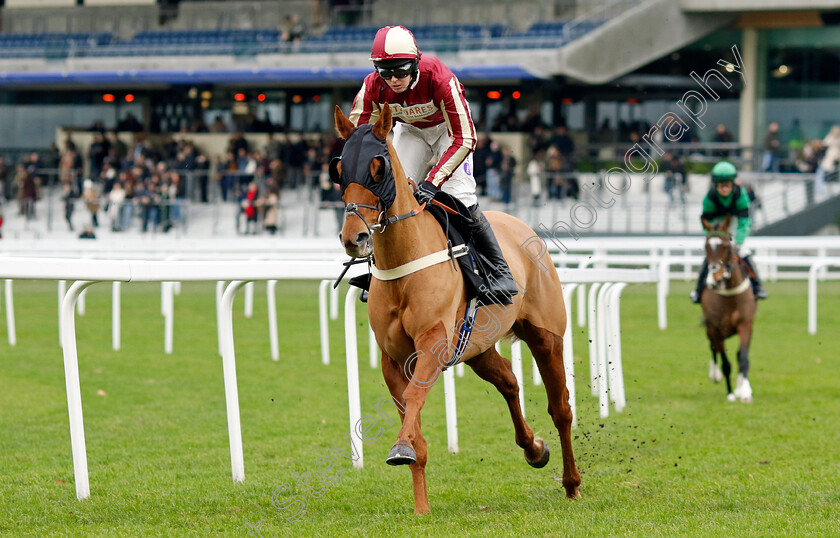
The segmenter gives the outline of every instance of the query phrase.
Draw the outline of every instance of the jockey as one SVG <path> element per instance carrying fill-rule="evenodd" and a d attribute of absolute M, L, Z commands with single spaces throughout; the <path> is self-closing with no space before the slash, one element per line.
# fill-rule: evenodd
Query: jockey
<path fill-rule="evenodd" d="M 489 296 L 516 295 L 518 290 L 489 223 L 479 208 L 473 171 L 473 153 L 476 143 L 476 134 L 463 86 L 454 75 L 439 59 L 427 55 L 422 57 L 412 33 L 403 26 L 390 26 L 379 29 L 370 51 L 375 70 L 366 77 L 354 101 L 349 118 L 354 125 L 376 122 L 384 104 L 389 103 L 395 121 L 392 141 L 407 176 L 417 181 L 418 187 L 415 195 L 420 203 L 429 203 L 439 189 L 458 199 L 468 207 L 473 219 L 470 229 L 475 246 L 491 264 Z"/>
<path fill-rule="evenodd" d="M 714 186 L 707 194 L 703 202 L 703 212 L 700 219 L 713 224 L 728 216 L 737 217 L 737 226 L 735 234 L 735 242 L 736 254 L 748 265 L 754 294 L 757 299 L 766 299 L 767 295 L 759 278 L 749 250 L 742 247 L 751 229 L 751 220 L 749 214 L 750 201 L 746 189 L 734 182 L 737 175 L 737 171 L 734 165 L 727 161 L 720 161 L 712 169 L 711 176 Z M 691 293 L 691 300 L 695 303 L 700 303 L 708 272 L 708 262 L 704 260 L 697 283 L 696 289 Z"/>

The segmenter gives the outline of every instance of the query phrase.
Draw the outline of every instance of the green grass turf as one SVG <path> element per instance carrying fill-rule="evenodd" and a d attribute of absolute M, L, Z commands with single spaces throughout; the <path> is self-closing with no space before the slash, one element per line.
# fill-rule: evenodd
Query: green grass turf
<path fill-rule="evenodd" d="M 573 431 L 575 455 L 582 475 L 581 500 L 569 501 L 562 495 L 560 446 L 548 416 L 543 388 L 526 383 L 526 416 L 536 433 L 548 439 L 554 456 L 546 469 L 530 469 L 515 443 L 507 408 L 496 390 L 469 372 L 457 384 L 460 454 L 447 453 L 442 387 L 434 386 L 423 412 L 424 434 L 429 442 L 428 484 L 432 515 L 414 517 L 409 469 L 388 467 L 383 460 L 396 438 L 397 426 L 386 426 L 381 440 L 365 446 L 365 469 L 356 471 L 337 455 L 343 475 L 318 498 L 309 497 L 306 513 L 294 523 L 286 520 L 295 510 L 272 507 L 272 493 L 298 473 L 314 473 L 316 463 L 332 446 L 343 447 L 348 424 L 342 322 L 331 322 L 332 365 L 320 365 L 316 283 L 280 283 L 278 290 L 281 361 L 270 361 L 264 293 L 256 293 L 254 318 L 243 318 L 241 297 L 237 299 L 234 323 L 246 475 L 244 484 L 231 481 L 221 359 L 217 354 L 213 284 L 186 284 L 175 300 L 175 354 L 164 355 L 159 286 L 150 284 L 123 285 L 122 351 L 111 351 L 110 287 L 102 283 L 89 289 L 86 316 L 77 318 L 79 361 L 92 497 L 80 503 L 75 496 L 61 349 L 58 345 L 55 283 L 15 282 L 18 344 L 9 348 L 3 322 L 0 329 L 0 536 L 247 536 L 246 524 L 260 524 L 261 536 L 437 536 L 441 535 L 660 536 L 837 536 L 840 519 L 840 466 L 837 455 L 840 426 L 838 409 L 840 282 L 820 283 L 820 333 L 807 335 L 805 282 L 769 283 L 770 299 L 760 304 L 752 348 L 753 404 L 727 403 L 724 388 L 707 380 L 709 354 L 698 307 L 687 300 L 689 284 L 674 284 L 669 301 L 669 329 L 657 330 L 654 286 L 628 286 L 622 300 L 623 357 L 628 405 L 624 412 L 599 419 L 596 399 L 589 395 L 587 349 L 583 330 L 575 326 L 579 428 Z M 379 371 L 367 368 L 364 348 L 360 354 L 363 415 L 387 391 Z M 277 503 L 290 502 L 304 489 L 296 485 L 276 497 Z M 525 378 L 530 381 L 530 359 L 525 362 Z M 730 355 L 734 358 L 736 343 L 729 340 Z"/>

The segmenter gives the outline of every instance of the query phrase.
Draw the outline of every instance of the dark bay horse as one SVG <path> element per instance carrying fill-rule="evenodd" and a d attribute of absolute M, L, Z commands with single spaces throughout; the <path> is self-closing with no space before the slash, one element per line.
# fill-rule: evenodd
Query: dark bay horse
<path fill-rule="evenodd" d="M 728 232 L 730 220 L 728 215 L 722 224 L 715 226 L 704 220 L 703 225 L 707 232 L 707 237 L 705 245 L 706 259 L 709 266 L 706 288 L 702 296 L 702 310 L 712 354 L 712 371 L 709 376 L 718 381 L 715 377 L 717 355 L 720 354 L 723 371 L 723 377 L 726 381 L 727 397 L 730 401 L 752 402 L 752 389 L 748 378 L 749 368 L 749 349 L 757 304 L 745 266 L 738 257 Z M 738 364 L 739 372 L 734 392 L 730 382 L 731 366 L 725 351 L 724 341 L 735 334 L 739 335 Z"/>
<path fill-rule="evenodd" d="M 355 127 L 336 106 L 335 118 L 338 134 L 347 141 L 340 161 L 331 162 L 331 178 L 341 184 L 347 215 L 340 236 L 348 255 L 356 257 L 376 256 L 367 304 L 370 323 L 381 351 L 383 375 L 392 397 L 397 401 L 403 425 L 386 461 L 393 465 L 410 465 L 416 514 L 430 513 L 425 476 L 427 445 L 421 432 L 420 413 L 429 391 L 444 369 L 453 365 L 452 358 L 458 337 L 458 327 L 467 307 L 465 286 L 461 273 L 447 255 L 447 241 L 437 221 L 417 203 L 393 146 L 386 138 L 393 126 L 390 106 L 384 106 L 376 124 Z M 513 297 L 512 306 L 491 305 L 478 307 L 471 339 L 458 362 L 465 362 L 483 379 L 493 384 L 506 400 L 514 427 L 516 444 L 523 449 L 526 461 L 534 467 L 543 467 L 549 461 L 549 449 L 525 422 L 518 399 L 518 384 L 509 362 L 497 353 L 493 344 L 511 332 L 529 345 L 545 383 L 548 400 L 548 410 L 559 433 L 563 460 L 563 482 L 567 498 L 579 498 L 580 475 L 574 460 L 570 432 L 572 417 L 564 369 L 562 339 L 567 321 L 560 281 L 547 252 L 534 261 L 518 248 L 536 234 L 521 221 L 503 213 L 486 212 L 521 293 Z M 421 258 L 443 252 L 443 261 L 421 264 Z"/>

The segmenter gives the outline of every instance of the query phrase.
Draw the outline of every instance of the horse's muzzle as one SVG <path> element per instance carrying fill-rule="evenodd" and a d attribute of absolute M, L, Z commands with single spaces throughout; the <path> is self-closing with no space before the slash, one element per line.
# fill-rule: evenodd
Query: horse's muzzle
<path fill-rule="evenodd" d="M 343 240 L 343 244 L 346 252 L 350 257 L 362 258 L 370 255 L 372 248 L 371 238 L 369 233 L 365 232 L 360 232 L 351 240 Z"/>

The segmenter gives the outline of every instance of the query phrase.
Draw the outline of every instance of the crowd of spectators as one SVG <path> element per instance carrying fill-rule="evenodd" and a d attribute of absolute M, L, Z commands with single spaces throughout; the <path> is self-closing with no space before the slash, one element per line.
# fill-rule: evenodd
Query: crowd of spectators
<path fill-rule="evenodd" d="M 87 148 L 80 147 L 69 135 L 60 149 L 54 146 L 45 154 L 32 153 L 13 168 L 0 156 L 0 196 L 9 201 L 17 199 L 19 213 L 31 219 L 36 217 L 36 204 L 43 186 L 53 186 L 60 190 L 64 217 L 68 230 L 74 231 L 79 222 L 86 235 L 100 226 L 103 216 L 114 233 L 135 228 L 143 232 L 158 231 L 166 232 L 183 222 L 183 203 L 186 198 L 202 204 L 217 201 L 235 203 L 239 209 L 235 226 L 239 233 L 276 233 L 281 225 L 280 200 L 282 190 L 308 186 L 326 202 L 337 202 L 337 193 L 327 176 L 327 166 L 331 157 L 340 153 L 342 143 L 333 136 L 305 137 L 295 133 L 270 134 L 264 147 L 254 147 L 242 131 L 230 134 L 225 155 L 207 156 L 191 140 L 168 137 L 158 144 L 152 144 L 143 132 L 135 133 L 133 144 L 126 144 L 114 130 L 106 130 L 98 121 L 94 126 L 92 141 Z"/>
<path fill-rule="evenodd" d="M 79 222 L 88 234 L 102 224 L 102 219 L 116 232 L 132 229 L 166 232 L 184 222 L 183 200 L 187 199 L 199 203 L 221 201 L 239 206 L 236 229 L 240 233 L 276 233 L 283 225 L 280 203 L 282 190 L 306 186 L 322 207 L 334 208 L 339 226 L 343 215 L 339 192 L 328 176 L 329 159 L 340 154 L 342 142 L 329 133 L 317 137 L 282 131 L 268 134 L 264 147 L 254 147 L 241 129 L 230 134 L 224 155 L 205 155 L 190 139 L 169 137 L 152 145 L 135 118 L 126 116 L 119 127 L 134 133 L 132 144 L 126 144 L 115 129 L 106 129 L 99 121 L 92 126 L 92 143 L 81 148 L 68 136 L 60 149 L 54 145 L 45 152 L 28 154 L 15 164 L 0 155 L 0 197 L 16 203 L 18 214 L 35 219 L 37 203 L 45 186 L 55 185 L 61 194 L 67 228 L 74 231 Z M 577 178 L 578 160 L 585 154 L 564 124 L 551 128 L 535 120 L 526 136 L 525 163 L 519 163 L 511 147 L 487 133 L 480 133 L 472 160 L 479 194 L 504 205 L 514 201 L 514 184 L 526 179 L 534 204 L 549 200 L 578 199 L 580 189 Z M 816 174 L 818 186 L 827 181 L 837 181 L 837 170 L 840 159 L 840 126 L 834 126 L 823 140 L 800 141 L 788 134 L 783 136 L 778 122 L 771 122 L 766 133 L 760 165 L 763 171 L 796 171 Z M 665 180 L 661 187 L 673 202 L 685 203 L 687 190 L 687 153 L 674 150 L 665 154 L 658 164 Z M 731 144 L 733 137 L 723 125 L 717 125 L 712 141 Z M 231 133 L 223 120 L 218 117 L 208 131 Z M 731 157 L 731 150 L 713 148 L 712 157 Z M 628 131 L 627 148 L 640 139 L 637 131 Z"/>

